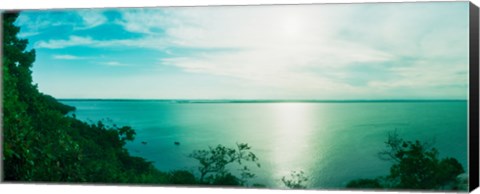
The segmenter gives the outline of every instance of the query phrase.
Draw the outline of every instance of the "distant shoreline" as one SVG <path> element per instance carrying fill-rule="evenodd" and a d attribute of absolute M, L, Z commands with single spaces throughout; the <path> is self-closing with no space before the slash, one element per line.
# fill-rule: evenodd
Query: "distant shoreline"
<path fill-rule="evenodd" d="M 65 99 L 56 99 L 62 101 L 117 101 L 152 101 L 159 102 L 182 103 L 383 103 L 406 102 L 466 102 L 469 100 L 457 99 L 403 99 L 405 100 L 397 99 L 393 99 L 371 100 L 274 100 L 276 99 L 268 100 L 249 100 L 227 99 L 214 99 L 210 100 L 198 99 L 93 99 L 95 98 L 89 99 L 78 99 L 69 98 Z"/>

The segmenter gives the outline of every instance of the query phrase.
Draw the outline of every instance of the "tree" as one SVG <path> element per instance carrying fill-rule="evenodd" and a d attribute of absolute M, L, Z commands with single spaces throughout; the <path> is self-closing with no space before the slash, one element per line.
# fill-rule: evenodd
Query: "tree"
<path fill-rule="evenodd" d="M 229 185 L 242 185 L 246 184 L 247 179 L 253 178 L 254 174 L 250 172 L 250 168 L 248 167 L 248 163 L 254 163 L 258 167 L 260 167 L 257 156 L 250 151 L 251 147 L 244 143 L 236 144 L 236 148 L 229 148 L 218 144 L 216 147 L 211 147 L 207 150 L 195 150 L 188 156 L 199 161 L 200 165 L 198 168 L 200 175 L 199 182 L 209 184 L 222 185 L 226 183 Z M 234 176 L 227 170 L 226 166 L 233 163 L 235 163 L 241 166 L 239 169 L 241 179 Z"/>
<path fill-rule="evenodd" d="M 349 182 L 346 187 L 349 188 L 354 188 L 371 189 L 378 189 L 383 188 L 383 187 L 380 182 L 378 178 L 376 179 L 360 179 L 354 180 Z"/>
<path fill-rule="evenodd" d="M 17 37 L 20 28 L 13 25 L 19 13 L 5 12 L 2 19 L 3 33 L 2 49 L 3 77 L 3 131 L 2 137 L 3 143 L 3 181 L 74 182 L 115 183 L 167 183 L 167 174 L 159 171 L 149 162 L 142 158 L 130 156 L 127 150 L 123 147 L 127 141 L 133 141 L 136 132 L 130 127 L 107 127 L 100 122 L 96 124 L 89 124 L 65 115 L 75 108 L 60 103 L 53 97 L 39 92 L 36 85 L 32 85 L 31 68 L 35 59 L 35 50 L 26 50 L 29 41 Z"/>
<path fill-rule="evenodd" d="M 394 162 L 390 169 L 390 174 L 384 177 L 379 177 L 375 179 L 362 179 L 351 181 L 346 186 L 350 188 L 390 188 L 403 189 L 426 190 L 451 190 L 458 189 L 456 186 L 457 176 L 464 172 L 464 169 L 456 159 L 448 157 L 443 159 L 438 159 L 438 150 L 431 147 L 429 143 L 423 143 L 419 141 L 406 141 L 400 138 L 396 132 L 389 133 L 387 141 L 385 142 L 387 149 L 379 153 L 381 159 L 385 160 L 389 160 Z"/>
<path fill-rule="evenodd" d="M 32 119 L 29 115 L 30 107 L 25 98 L 31 98 L 32 91 L 30 70 L 35 56 L 35 50 L 25 51 L 28 41 L 24 39 L 18 39 L 16 36 L 20 29 L 13 25 L 19 13 L 7 12 L 3 14 L 2 27 L 3 25 L 3 41 L 2 45 L 3 49 L 2 59 L 3 67 L 3 147 L 4 152 L 3 157 L 4 165 L 10 168 L 4 168 L 4 178 L 18 177 L 27 180 L 32 179 L 33 173 L 30 169 L 35 165 L 33 150 L 34 144 L 32 140 L 36 134 L 32 125 Z"/>
<path fill-rule="evenodd" d="M 307 188 L 305 184 L 304 183 L 308 181 L 308 179 L 305 175 L 303 171 L 292 171 L 289 178 L 285 177 L 285 176 L 281 179 L 285 186 L 292 189 L 305 189 Z"/>
<path fill-rule="evenodd" d="M 169 173 L 169 183 L 174 184 L 194 185 L 198 184 L 197 183 L 197 181 L 194 175 L 190 172 L 183 170 L 176 170 Z"/>

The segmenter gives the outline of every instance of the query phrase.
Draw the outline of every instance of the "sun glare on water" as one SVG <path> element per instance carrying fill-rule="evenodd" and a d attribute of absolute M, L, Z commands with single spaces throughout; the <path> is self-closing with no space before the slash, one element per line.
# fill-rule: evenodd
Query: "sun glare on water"
<path fill-rule="evenodd" d="M 293 170 L 301 170 L 306 171 L 308 167 L 308 164 L 302 164 L 303 158 L 308 157 L 309 151 L 311 144 L 311 136 L 313 127 L 314 127 L 312 107 L 307 103 L 278 103 L 272 105 L 272 110 L 276 124 L 275 132 L 272 136 L 273 144 L 274 145 L 273 152 L 274 161 L 278 161 L 274 165 L 276 176 L 280 177 L 288 175 Z"/>

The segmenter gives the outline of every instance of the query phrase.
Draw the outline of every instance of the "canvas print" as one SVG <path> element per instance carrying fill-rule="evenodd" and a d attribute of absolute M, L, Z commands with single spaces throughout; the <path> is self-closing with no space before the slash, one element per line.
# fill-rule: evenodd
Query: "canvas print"
<path fill-rule="evenodd" d="M 2 14 L 2 52 L 3 109 L 2 142 L 3 182 L 176 186 L 185 187 L 227 187 L 281 189 L 468 191 L 468 170 L 469 2 L 429 2 L 425 3 L 387 3 L 179 7 L 34 10 L 7 11 Z"/>

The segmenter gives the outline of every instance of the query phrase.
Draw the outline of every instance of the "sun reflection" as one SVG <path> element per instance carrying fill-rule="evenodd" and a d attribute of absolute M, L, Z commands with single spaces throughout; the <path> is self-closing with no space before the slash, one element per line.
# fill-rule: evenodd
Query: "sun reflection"
<path fill-rule="evenodd" d="M 307 157 L 312 157 L 308 154 L 311 154 L 310 147 L 311 146 L 313 122 L 312 106 L 306 103 L 279 103 L 273 105 L 272 109 L 276 125 L 276 127 L 272 135 L 272 139 L 274 147 L 273 150 L 275 176 L 280 177 L 288 175 L 292 170 L 301 170 L 306 171 L 309 165 L 305 163 Z"/>

